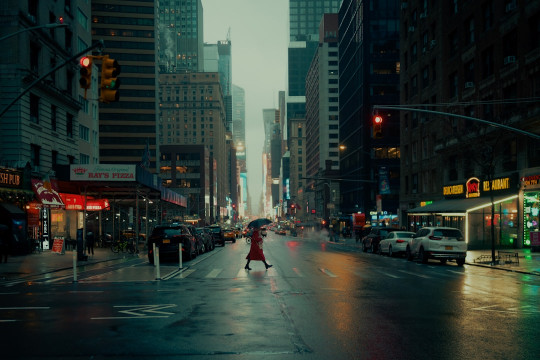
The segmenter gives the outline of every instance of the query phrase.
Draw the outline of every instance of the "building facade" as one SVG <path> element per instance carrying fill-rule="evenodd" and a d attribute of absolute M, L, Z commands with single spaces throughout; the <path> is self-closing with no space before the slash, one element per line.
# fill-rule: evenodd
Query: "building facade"
<path fill-rule="evenodd" d="M 215 177 L 217 184 L 215 199 L 215 203 L 211 208 L 210 218 L 215 220 L 221 216 L 223 211 L 226 207 L 226 197 L 230 193 L 227 172 L 227 155 L 225 121 L 225 114 L 223 102 L 222 90 L 217 73 L 202 73 L 169 74 L 160 74 L 161 93 L 160 98 L 159 145 L 203 145 L 208 147 L 209 159 L 216 162 Z M 162 179 L 170 179 L 171 175 L 167 169 L 159 169 Z"/>
<path fill-rule="evenodd" d="M 400 208 L 409 228 L 417 228 L 428 224 L 456 226 L 462 229 L 471 248 L 488 248 L 493 244 L 502 247 L 527 247 L 531 245 L 531 235 L 538 231 L 538 176 L 540 170 L 538 138 L 533 137 L 538 133 L 540 110 L 539 102 L 530 100 L 538 97 L 540 86 L 540 1 L 502 1 L 436 3 L 410 0 L 401 10 L 401 104 L 425 104 L 415 109 L 440 111 L 436 114 L 414 111 L 401 111 L 401 138 L 402 142 Z M 481 122 L 453 116 L 463 116 L 489 122 L 491 126 Z M 517 133 L 513 129 L 530 133 Z M 490 235 L 494 229 L 495 239 Z"/>
<path fill-rule="evenodd" d="M 92 41 L 103 40 L 105 44 L 105 54 L 118 61 L 121 67 L 120 82 L 121 80 L 120 101 L 107 104 L 100 104 L 100 163 L 107 164 L 119 163 L 128 164 L 140 164 L 147 144 L 149 144 L 150 161 L 148 170 L 155 171 L 157 146 L 156 142 L 157 108 L 158 104 L 156 56 L 157 52 L 157 22 L 155 1 L 142 0 L 134 1 L 114 0 L 92 0 Z"/>
<path fill-rule="evenodd" d="M 374 2 L 344 0 L 339 13 L 339 127 L 341 151 L 340 156 L 340 177 L 348 181 L 341 181 L 341 211 L 345 214 L 361 212 L 366 214 L 368 219 L 374 223 L 396 220 L 399 203 L 399 174 L 400 168 L 399 115 L 397 111 L 384 111 L 384 122 L 382 126 L 382 137 L 376 139 L 373 135 L 373 105 L 399 104 L 399 82 L 400 62 L 399 57 L 400 1 Z"/>

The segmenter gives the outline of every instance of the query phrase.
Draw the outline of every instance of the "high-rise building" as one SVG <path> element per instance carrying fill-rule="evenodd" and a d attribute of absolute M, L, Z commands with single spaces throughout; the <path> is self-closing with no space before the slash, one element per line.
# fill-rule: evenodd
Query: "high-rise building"
<path fill-rule="evenodd" d="M 209 191 L 216 200 L 211 202 L 211 212 L 207 218 L 214 220 L 226 207 L 225 199 L 230 193 L 230 184 L 227 167 L 228 159 L 226 142 L 225 119 L 222 91 L 218 73 L 211 73 L 204 72 L 179 74 L 175 73 L 160 74 L 160 98 L 159 143 L 163 145 L 206 145 L 210 161 L 215 161 L 216 169 L 210 171 L 215 173 L 217 184 L 216 192 Z M 166 181 L 172 177 L 175 172 L 165 166 L 160 171 L 161 177 Z M 189 179 L 191 175 L 183 172 L 180 168 L 181 175 L 176 174 L 177 178 Z M 179 192 L 183 193 L 182 187 L 189 188 L 190 184 L 177 186 Z"/>
<path fill-rule="evenodd" d="M 290 130 L 290 126 L 289 119 L 299 119 L 305 117 L 305 102 L 306 76 L 314 55 L 319 45 L 319 27 L 323 14 L 328 13 L 337 13 L 340 7 L 342 0 L 289 0 L 289 25 L 290 35 L 288 53 L 288 82 L 287 105 L 287 134 Z"/>
<path fill-rule="evenodd" d="M 401 1 L 395 0 L 382 2 L 344 0 L 339 13 L 339 103 L 340 177 L 348 180 L 340 182 L 341 202 L 341 212 L 347 214 L 361 212 L 374 215 L 369 220 L 375 222 L 390 222 L 396 218 L 399 201 L 399 164 L 400 158 L 399 115 L 397 111 L 385 111 L 382 127 L 382 137 L 373 134 L 373 105 L 399 104 L 400 56 L 399 52 L 400 14 Z"/>
<path fill-rule="evenodd" d="M 314 55 L 310 68 L 306 77 L 306 114 L 304 127 L 305 147 L 305 163 L 297 166 L 303 165 L 306 179 L 291 179 L 292 194 L 299 193 L 300 188 L 294 189 L 293 184 L 298 183 L 300 187 L 327 190 L 323 186 L 315 186 L 317 178 L 326 177 L 327 164 L 329 164 L 329 170 L 339 170 L 339 106 L 338 46 L 338 14 L 324 14 L 320 27 L 319 46 Z M 292 150 L 293 145 L 291 140 L 291 164 L 293 164 L 294 154 Z M 326 204 L 314 204 L 318 207 L 327 208 Z M 317 195 L 316 199 L 329 199 L 326 197 Z M 331 206 L 337 207 L 334 201 Z M 291 127 L 291 132 L 296 131 Z M 334 199 L 338 200 L 337 194 Z M 340 185 L 336 183 L 336 188 Z"/>
<path fill-rule="evenodd" d="M 107 104 L 100 104 L 100 163 L 140 164 L 147 144 L 149 144 L 150 156 L 150 172 L 156 169 L 156 153 L 157 149 L 156 138 L 157 99 L 156 56 L 157 51 L 156 36 L 156 10 L 154 1 L 140 0 L 131 1 L 117 0 L 92 0 L 92 29 L 93 41 L 104 40 L 105 46 L 104 53 L 118 61 L 121 67 L 120 82 L 120 101 Z"/>
<path fill-rule="evenodd" d="M 203 33 L 203 9 L 201 0 L 178 1 L 176 0 L 160 0 L 158 5 L 159 9 L 159 20 L 157 25 L 159 33 L 159 66 L 160 72 L 184 72 L 189 71 L 202 72 L 204 66 Z"/>
<path fill-rule="evenodd" d="M 239 216 L 244 217 L 247 213 L 248 205 L 247 201 L 248 197 L 247 182 L 247 160 L 246 153 L 247 149 L 246 145 L 245 126 L 245 92 L 243 88 L 233 84 L 232 87 L 232 100 L 233 110 L 232 114 L 233 118 L 233 128 L 232 135 L 236 150 L 237 172 L 239 175 L 238 186 L 239 184 L 238 195 L 238 208 L 237 208 Z"/>

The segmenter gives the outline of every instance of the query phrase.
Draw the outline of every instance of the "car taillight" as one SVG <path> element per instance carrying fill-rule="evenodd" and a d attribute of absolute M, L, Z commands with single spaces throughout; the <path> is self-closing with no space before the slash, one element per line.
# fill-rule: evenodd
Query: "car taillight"
<path fill-rule="evenodd" d="M 442 238 L 443 237 L 433 236 L 429 236 L 429 239 L 432 240 L 441 240 Z"/>
<path fill-rule="evenodd" d="M 403 243 L 407 241 L 401 239 L 397 239 L 396 242 L 397 243 Z"/>

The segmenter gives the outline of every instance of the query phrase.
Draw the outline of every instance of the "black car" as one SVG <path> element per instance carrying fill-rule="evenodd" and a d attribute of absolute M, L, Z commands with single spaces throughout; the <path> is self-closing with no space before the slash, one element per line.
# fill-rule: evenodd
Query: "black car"
<path fill-rule="evenodd" d="M 391 232 L 395 231 L 399 231 L 401 229 L 389 227 L 372 227 L 371 232 L 366 236 L 362 240 L 362 246 L 363 252 L 368 252 L 369 250 L 373 253 L 377 253 L 378 248 L 380 241 L 384 238 Z"/>
<path fill-rule="evenodd" d="M 225 246 L 225 239 L 224 235 L 223 230 L 220 226 L 214 225 L 213 225 L 206 228 L 210 231 L 215 244 L 219 244 L 223 246 Z"/>
<path fill-rule="evenodd" d="M 182 244 L 182 251 L 183 259 L 190 260 L 194 259 L 197 255 L 197 251 L 196 238 L 191 233 L 186 225 L 178 224 L 171 225 L 159 225 L 154 228 L 151 235 L 148 240 L 147 246 L 148 250 L 148 259 L 151 265 L 154 263 L 154 252 L 153 254 L 154 243 L 159 249 L 160 260 L 163 260 L 172 258 L 178 261 L 179 244 Z"/>

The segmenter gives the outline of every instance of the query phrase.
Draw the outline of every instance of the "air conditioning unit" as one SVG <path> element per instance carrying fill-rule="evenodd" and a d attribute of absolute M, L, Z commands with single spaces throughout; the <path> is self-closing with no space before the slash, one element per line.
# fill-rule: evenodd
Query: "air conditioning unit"
<path fill-rule="evenodd" d="M 435 41 L 437 40 L 431 40 L 430 43 L 430 48 L 436 47 L 435 46 L 437 42 Z"/>
<path fill-rule="evenodd" d="M 424 55 L 427 51 L 427 48 L 425 47 L 422 48 L 422 52 Z"/>
<path fill-rule="evenodd" d="M 509 65 L 507 64 L 515 63 L 516 59 L 516 57 L 514 56 L 508 56 L 504 58 L 504 65 Z"/>
<path fill-rule="evenodd" d="M 420 13 L 419 17 L 421 18 L 419 19 L 423 19 L 427 18 L 427 12 L 422 12 L 424 13 Z"/>
<path fill-rule="evenodd" d="M 406 9 L 408 5 L 408 3 L 406 2 L 402 2 L 401 7 L 402 10 Z"/>
<path fill-rule="evenodd" d="M 415 27 L 414 26 L 410 26 L 408 29 L 409 32 L 412 33 L 415 31 Z"/>
<path fill-rule="evenodd" d="M 31 22 L 35 24 L 36 22 L 36 18 L 35 16 L 28 13 L 27 16 L 27 17 Z"/>
<path fill-rule="evenodd" d="M 508 3 L 505 8 L 505 12 L 507 13 L 512 11 L 516 9 L 516 6 L 515 2 L 511 2 L 513 3 Z"/>
<path fill-rule="evenodd" d="M 467 82 L 465 83 L 465 87 L 466 89 L 470 88 L 474 88 L 474 82 Z"/>

